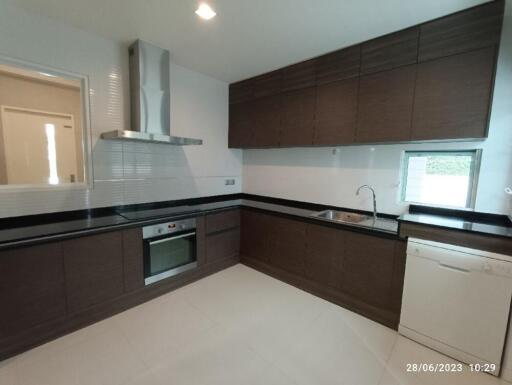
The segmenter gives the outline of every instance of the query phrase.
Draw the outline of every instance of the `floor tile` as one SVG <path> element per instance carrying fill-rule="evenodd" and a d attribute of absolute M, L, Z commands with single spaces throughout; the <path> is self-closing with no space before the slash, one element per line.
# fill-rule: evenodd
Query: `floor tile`
<path fill-rule="evenodd" d="M 68 348 L 42 355 L 38 359 L 28 358 L 22 358 L 16 362 L 16 369 L 18 377 L 19 385 L 88 385 L 92 384 L 105 385 L 115 385 L 124 383 L 131 377 L 145 370 L 146 366 L 144 365 L 140 355 L 135 352 L 125 337 L 120 331 L 114 329 L 103 333 L 99 333 L 87 338 L 84 342 L 73 345 Z"/>
<path fill-rule="evenodd" d="M 216 324 L 195 308 L 171 293 L 127 311 L 115 317 L 115 321 L 134 349 L 141 355 L 144 362 L 149 367 L 157 364 L 159 360 L 174 353 L 191 341 L 200 338 L 202 333 Z"/>
<path fill-rule="evenodd" d="M 303 337 L 290 349 L 289 353 L 276 362 L 276 365 L 299 384 L 313 384 L 324 385 L 336 384 L 359 385 L 377 385 L 385 367 L 385 358 L 371 351 L 346 322 L 343 314 L 332 310 L 325 313 L 314 322 Z"/>
<path fill-rule="evenodd" d="M 272 364 L 264 360 L 244 344 L 234 338 L 220 326 L 207 333 L 201 340 L 197 340 L 183 349 L 178 356 L 168 362 L 168 364 L 155 369 L 148 378 L 160 378 L 160 382 L 154 384 L 162 385 L 166 384 L 181 385 L 237 385 L 241 384 L 254 385 L 291 385 L 295 383 Z"/>

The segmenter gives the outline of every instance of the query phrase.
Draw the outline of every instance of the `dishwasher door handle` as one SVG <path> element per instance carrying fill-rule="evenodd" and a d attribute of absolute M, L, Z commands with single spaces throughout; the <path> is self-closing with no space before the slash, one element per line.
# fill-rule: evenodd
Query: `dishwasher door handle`
<path fill-rule="evenodd" d="M 469 273 L 470 271 L 469 269 L 461 267 L 450 265 L 445 263 L 439 262 L 439 266 L 446 269 L 453 270 L 458 272 Z"/>

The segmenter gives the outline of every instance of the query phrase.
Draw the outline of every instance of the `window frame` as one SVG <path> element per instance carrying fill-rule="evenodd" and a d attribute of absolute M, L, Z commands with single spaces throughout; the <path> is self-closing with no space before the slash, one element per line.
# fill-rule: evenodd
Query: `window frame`
<path fill-rule="evenodd" d="M 465 210 L 472 210 L 475 208 L 478 186 L 482 153 L 482 149 L 463 149 L 459 150 L 419 150 L 403 151 L 403 156 L 400 185 L 401 184 L 399 199 L 401 203 L 415 204 L 415 205 L 453 208 Z M 465 207 L 448 205 L 427 203 L 411 201 L 406 200 L 406 193 L 408 177 L 409 163 L 409 159 L 412 157 L 436 155 L 452 155 L 456 156 L 463 154 L 471 154 L 472 158 L 470 169 L 468 188 L 468 193 L 466 199 L 466 203 Z"/>
<path fill-rule="evenodd" d="M 0 185 L 0 194 L 5 193 L 33 191 L 34 192 L 44 191 L 77 190 L 90 190 L 94 189 L 93 163 L 92 158 L 93 152 L 92 143 L 91 110 L 89 76 L 84 74 L 77 73 L 64 70 L 7 56 L 0 54 L 0 65 L 4 65 L 31 71 L 40 72 L 51 75 L 80 81 L 80 94 L 82 113 L 82 143 L 84 182 L 49 184 L 30 184 Z"/>

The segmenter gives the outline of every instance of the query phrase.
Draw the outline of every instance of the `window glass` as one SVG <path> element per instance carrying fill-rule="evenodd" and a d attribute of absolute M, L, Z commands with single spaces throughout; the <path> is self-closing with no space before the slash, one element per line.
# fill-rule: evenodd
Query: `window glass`
<path fill-rule="evenodd" d="M 414 203 L 465 208 L 470 208 L 474 206 L 477 177 L 480 155 L 480 150 L 472 150 L 468 151 L 438 152 L 405 152 L 402 186 L 402 201 Z"/>

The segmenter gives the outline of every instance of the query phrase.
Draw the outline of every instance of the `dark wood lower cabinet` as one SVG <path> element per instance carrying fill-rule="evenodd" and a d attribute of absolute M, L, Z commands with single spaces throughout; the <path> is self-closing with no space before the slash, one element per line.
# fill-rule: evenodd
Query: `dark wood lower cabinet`
<path fill-rule="evenodd" d="M 197 216 L 197 248 L 198 268 L 144 287 L 142 228 L 135 228 L 86 236 L 34 246 L 4 250 L 0 252 L 0 361 L 58 337 L 106 318 L 184 285 L 238 263 L 239 234 L 239 213 L 231 211 L 209 216 L 210 229 L 221 228 L 210 240 L 208 249 L 205 216 Z"/>
<path fill-rule="evenodd" d="M 391 299 L 391 290 L 394 265 L 394 253 L 396 241 L 392 240 L 375 237 L 363 234 L 351 233 L 346 233 L 345 253 L 342 280 L 342 290 L 365 303 L 384 308 L 389 307 Z"/>
<path fill-rule="evenodd" d="M 123 250 L 122 233 L 116 231 L 92 236 L 69 240 L 62 242 L 62 248 L 64 256 L 64 262 L 66 281 L 66 289 L 69 313 L 80 311 L 97 304 L 119 296 L 124 292 Z"/>
<path fill-rule="evenodd" d="M 314 224 L 248 209 L 242 209 L 241 261 L 246 264 L 261 271 L 347 308 L 392 328 L 398 328 L 405 262 L 405 241 L 354 232 L 328 226 Z"/>
<path fill-rule="evenodd" d="M 268 222 L 270 239 L 271 239 L 269 256 L 271 264 L 291 273 L 302 275 L 304 274 L 306 254 L 306 223 L 299 221 L 291 220 L 279 217 L 271 217 Z"/>
<path fill-rule="evenodd" d="M 225 260 L 234 260 L 238 261 L 240 252 L 240 211 L 238 208 L 207 215 L 205 220 L 206 226 L 206 255 L 205 259 L 206 264 L 210 264 Z"/>
<path fill-rule="evenodd" d="M 0 304 L 2 313 L 0 319 L 0 356 L 1 360 L 132 307 L 169 291 L 233 265 L 241 259 L 243 263 L 391 327 L 398 325 L 405 267 L 405 241 L 368 235 L 252 209 L 235 209 L 197 217 L 198 257 L 198 268 L 148 286 L 144 286 L 142 260 L 142 228 L 136 228 L 110 232 L 29 247 L 0 251 Z"/>
<path fill-rule="evenodd" d="M 317 225 L 310 224 L 307 228 L 307 241 L 305 267 L 305 277 L 320 284 L 341 290 L 343 281 L 343 269 L 345 254 L 345 248 L 346 238 L 345 233 L 333 228 Z"/>
<path fill-rule="evenodd" d="M 52 319 L 66 315 L 66 300 L 62 249 L 59 243 L 48 244 L 4 251 L 0 255 L 0 342 L 5 339 Z"/>
<path fill-rule="evenodd" d="M 210 263 L 228 259 L 238 258 L 240 247 L 240 232 L 239 228 L 229 230 L 207 236 L 206 245 L 206 263 Z"/>

